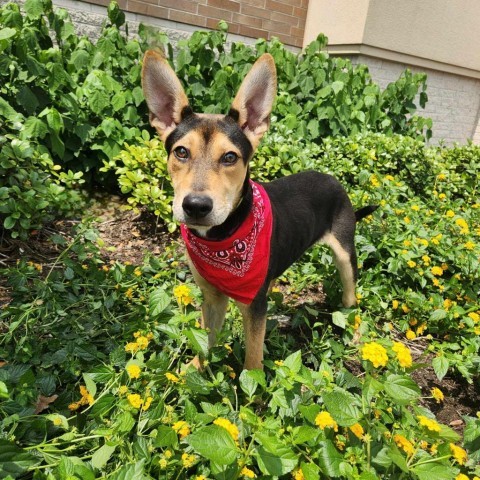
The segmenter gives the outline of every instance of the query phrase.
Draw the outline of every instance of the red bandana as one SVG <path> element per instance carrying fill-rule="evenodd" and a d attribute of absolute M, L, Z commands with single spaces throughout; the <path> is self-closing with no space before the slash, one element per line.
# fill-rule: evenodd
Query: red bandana
<path fill-rule="evenodd" d="M 253 206 L 248 216 L 244 222 L 231 237 L 220 241 L 207 240 L 194 235 L 185 225 L 181 224 L 181 232 L 187 248 L 189 255 L 200 275 L 226 295 L 249 306 L 264 283 L 267 275 L 270 253 L 270 243 L 272 228 L 272 212 L 269 197 L 262 186 L 250 180 L 253 193 Z"/>

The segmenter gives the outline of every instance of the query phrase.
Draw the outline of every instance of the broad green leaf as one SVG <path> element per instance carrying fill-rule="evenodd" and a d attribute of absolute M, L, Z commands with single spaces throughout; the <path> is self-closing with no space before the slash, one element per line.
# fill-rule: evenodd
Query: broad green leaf
<path fill-rule="evenodd" d="M 436 375 L 440 382 L 442 380 L 447 373 L 450 365 L 448 360 L 445 356 L 441 355 L 436 357 L 432 360 L 432 366 Z"/>
<path fill-rule="evenodd" d="M 340 476 L 340 463 L 344 460 L 343 456 L 336 448 L 333 443 L 329 440 L 325 440 L 318 445 L 318 463 L 322 472 L 327 476 L 336 478 Z"/>
<path fill-rule="evenodd" d="M 337 94 L 344 88 L 344 82 L 340 81 L 334 81 L 331 85 L 332 88 L 336 95 Z"/>
<path fill-rule="evenodd" d="M 97 390 L 96 384 L 94 380 L 90 376 L 85 373 L 83 375 L 84 382 L 85 380 L 85 385 L 89 393 L 94 397 L 95 397 Z"/>
<path fill-rule="evenodd" d="M 412 468 L 412 471 L 417 475 L 419 480 L 453 480 L 456 476 L 457 470 L 451 466 L 446 463 L 436 462 L 425 462 L 424 464 L 420 464 Z"/>
<path fill-rule="evenodd" d="M 347 392 L 338 389 L 330 393 L 323 394 L 323 400 L 328 411 L 340 426 L 348 427 L 358 422 L 361 417 L 361 413 L 356 405 L 357 402 L 354 396 Z"/>
<path fill-rule="evenodd" d="M 437 322 L 447 317 L 447 313 L 445 310 L 441 309 L 437 309 L 433 311 L 429 318 L 429 321 L 436 322 Z"/>
<path fill-rule="evenodd" d="M 343 329 L 345 329 L 347 324 L 347 320 L 345 316 L 342 312 L 338 311 L 332 313 L 332 320 L 333 324 Z"/>
<path fill-rule="evenodd" d="M 287 357 L 284 361 L 284 366 L 288 367 L 289 369 L 295 373 L 298 373 L 302 365 L 301 350 L 298 350 L 292 354 Z"/>
<path fill-rule="evenodd" d="M 152 318 L 155 319 L 170 305 L 171 299 L 170 295 L 165 292 L 162 288 L 158 288 L 150 293 L 149 298 L 149 313 Z"/>
<path fill-rule="evenodd" d="M 164 425 L 160 425 L 157 429 L 157 435 L 154 442 L 154 447 L 162 447 L 164 448 L 174 446 L 176 445 L 178 440 L 176 432 L 170 427 Z"/>
<path fill-rule="evenodd" d="M 24 6 L 25 11 L 28 17 L 31 18 L 37 18 L 41 17 L 44 12 L 44 8 L 42 0 L 26 0 Z"/>
<path fill-rule="evenodd" d="M 110 476 L 109 475 L 109 480 L 145 480 L 146 477 L 144 473 L 144 467 L 145 459 L 140 460 L 140 461 L 123 466 L 122 468 Z"/>
<path fill-rule="evenodd" d="M 6 40 L 12 37 L 17 33 L 16 29 L 10 28 L 7 27 L 0 30 L 0 40 Z"/>
<path fill-rule="evenodd" d="M 91 461 L 93 468 L 101 469 L 108 461 L 110 459 L 116 448 L 116 446 L 112 446 L 107 444 L 102 445 L 98 450 L 96 450 L 92 457 Z"/>
<path fill-rule="evenodd" d="M 292 471 L 298 463 L 299 457 L 295 452 L 285 445 L 280 445 L 274 454 L 267 450 L 262 446 L 257 447 L 254 454 L 257 460 L 258 465 L 261 471 L 266 475 L 279 476 L 284 475 Z"/>
<path fill-rule="evenodd" d="M 10 475 L 15 478 L 20 476 L 30 468 L 40 463 L 42 459 L 31 454 L 9 441 L 4 439 L 0 439 L 0 479 Z"/>
<path fill-rule="evenodd" d="M 120 414 L 116 420 L 115 425 L 119 432 L 125 433 L 131 431 L 132 429 L 135 425 L 135 420 L 130 412 L 126 411 L 125 411 Z"/>
<path fill-rule="evenodd" d="M 210 425 L 196 431 L 186 438 L 187 443 L 199 454 L 220 465 L 229 465 L 237 460 L 238 449 L 231 435 L 222 427 L 215 425 Z"/>
<path fill-rule="evenodd" d="M 401 405 L 405 405 L 420 397 L 421 391 L 417 384 L 413 380 L 408 377 L 394 374 L 391 374 L 387 376 L 384 386 L 386 393 L 395 401 Z"/>
<path fill-rule="evenodd" d="M 188 339 L 195 352 L 201 354 L 206 357 L 208 354 L 208 333 L 204 330 L 197 329 L 192 328 L 185 331 L 185 335 Z"/>
<path fill-rule="evenodd" d="M 247 394 L 249 398 L 253 397 L 258 386 L 258 382 L 254 377 L 249 370 L 243 370 L 240 375 L 239 380 L 241 389 Z"/>
<path fill-rule="evenodd" d="M 320 468 L 316 465 L 313 463 L 302 463 L 301 465 L 301 469 L 305 480 L 318 480 L 320 477 Z"/>
<path fill-rule="evenodd" d="M 207 395 L 211 392 L 212 387 L 211 383 L 206 380 L 198 371 L 192 369 L 188 371 L 185 377 L 186 382 L 186 386 L 194 392 L 202 394 Z"/>

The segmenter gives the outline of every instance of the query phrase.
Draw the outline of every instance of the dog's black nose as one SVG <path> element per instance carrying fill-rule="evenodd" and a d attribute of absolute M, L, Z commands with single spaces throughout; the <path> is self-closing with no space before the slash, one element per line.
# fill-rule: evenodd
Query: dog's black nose
<path fill-rule="evenodd" d="M 211 198 L 207 196 L 203 195 L 199 195 L 189 194 L 184 199 L 182 203 L 182 207 L 184 211 L 189 217 L 197 219 L 203 218 L 211 212 L 213 208 L 213 202 Z"/>

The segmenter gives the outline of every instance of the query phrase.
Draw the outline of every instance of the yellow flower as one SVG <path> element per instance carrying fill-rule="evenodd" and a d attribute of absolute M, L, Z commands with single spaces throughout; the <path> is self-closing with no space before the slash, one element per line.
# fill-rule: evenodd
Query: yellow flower
<path fill-rule="evenodd" d="M 451 452 L 454 458 L 458 463 L 460 465 L 464 465 L 467 460 L 467 452 L 462 448 L 452 443 L 449 444 Z"/>
<path fill-rule="evenodd" d="M 190 434 L 190 428 L 187 422 L 183 421 L 178 421 L 172 425 L 173 430 L 177 433 L 179 434 L 180 438 L 183 438 Z"/>
<path fill-rule="evenodd" d="M 431 258 L 427 255 L 423 255 L 422 258 L 422 262 L 423 260 L 424 264 L 428 266 L 430 264 L 431 260 Z"/>
<path fill-rule="evenodd" d="M 406 368 L 410 367 L 413 363 L 411 353 L 408 347 L 406 347 L 403 343 L 399 342 L 394 342 L 392 349 L 397 355 L 397 359 L 401 367 Z"/>
<path fill-rule="evenodd" d="M 335 432 L 338 431 L 338 425 L 335 421 L 331 416 L 329 412 L 325 411 L 323 411 L 318 414 L 315 419 L 315 423 L 319 428 L 323 430 L 328 427 L 333 429 Z"/>
<path fill-rule="evenodd" d="M 136 340 L 136 344 L 137 344 L 139 349 L 142 350 L 146 349 L 149 343 L 149 339 L 145 336 L 138 336 Z"/>
<path fill-rule="evenodd" d="M 250 469 L 245 466 L 244 466 L 241 471 L 240 474 L 241 475 L 247 478 L 253 479 L 251 478 L 256 478 L 256 474 Z"/>
<path fill-rule="evenodd" d="M 410 329 L 408 329 L 405 334 L 407 339 L 408 340 L 412 340 L 416 338 L 416 336 L 415 332 Z"/>
<path fill-rule="evenodd" d="M 461 227 L 462 233 L 468 233 L 469 227 L 466 221 L 462 218 L 458 218 L 455 222 L 457 226 Z"/>
<path fill-rule="evenodd" d="M 480 321 L 480 316 L 479 314 L 474 312 L 470 312 L 469 314 L 468 312 L 468 317 L 470 318 L 476 323 Z"/>
<path fill-rule="evenodd" d="M 364 430 L 362 426 L 358 423 L 357 423 L 349 427 L 349 428 L 354 434 L 357 438 L 361 439 L 364 434 Z"/>
<path fill-rule="evenodd" d="M 398 309 L 399 305 L 399 304 L 398 300 L 393 300 L 392 303 L 392 307 L 394 310 Z"/>
<path fill-rule="evenodd" d="M 440 432 L 441 428 L 439 424 L 434 420 L 422 415 L 417 416 L 417 417 L 419 421 L 420 425 L 425 427 L 429 430 L 436 432 Z"/>
<path fill-rule="evenodd" d="M 384 366 L 388 363 L 388 357 L 386 349 L 381 345 L 375 342 L 371 342 L 365 344 L 362 348 L 362 358 L 365 360 L 369 360 L 373 365 L 376 368 Z"/>
<path fill-rule="evenodd" d="M 176 297 L 177 301 L 180 305 L 188 305 L 193 303 L 193 299 L 191 295 L 191 291 L 189 287 L 187 285 L 183 284 L 182 285 L 178 285 L 174 287 L 173 292 L 174 296 Z"/>
<path fill-rule="evenodd" d="M 165 458 L 161 458 L 159 461 L 159 465 L 161 469 L 165 469 L 167 467 L 168 463 L 166 459 Z"/>
<path fill-rule="evenodd" d="M 455 477 L 455 480 L 469 480 L 469 477 L 467 475 L 460 473 Z"/>
<path fill-rule="evenodd" d="M 409 456 L 413 455 L 415 450 L 413 445 L 408 439 L 403 436 L 399 434 L 395 434 L 393 438 L 398 447 L 404 450 L 407 455 Z"/>
<path fill-rule="evenodd" d="M 125 385 L 123 385 L 119 387 L 118 391 L 119 395 L 126 395 L 124 394 L 128 393 L 128 387 Z"/>
<path fill-rule="evenodd" d="M 410 268 L 414 268 L 416 266 L 416 262 L 415 262 L 411 260 L 410 259 L 407 263 Z"/>
<path fill-rule="evenodd" d="M 446 198 L 446 194 L 444 193 L 440 193 L 438 196 L 438 197 L 440 200 L 444 200 Z"/>
<path fill-rule="evenodd" d="M 412 244 L 410 240 L 407 239 L 403 241 L 404 246 L 406 247 L 410 247 Z"/>
<path fill-rule="evenodd" d="M 431 273 L 436 276 L 442 276 L 443 274 L 443 269 L 441 267 L 435 266 L 431 268 Z"/>
<path fill-rule="evenodd" d="M 147 411 L 150 407 L 154 397 L 148 396 L 144 402 L 142 408 L 143 411 Z"/>
<path fill-rule="evenodd" d="M 437 175 L 437 179 L 440 181 L 444 180 L 446 179 L 446 175 L 443 173 L 441 173 Z"/>
<path fill-rule="evenodd" d="M 175 375 L 169 372 L 165 373 L 165 375 L 166 379 L 174 383 L 178 383 L 179 382 L 179 378 Z"/>
<path fill-rule="evenodd" d="M 360 315 L 355 315 L 354 320 L 355 320 L 354 327 L 353 325 L 354 330 L 358 330 L 360 327 L 362 321 Z"/>
<path fill-rule="evenodd" d="M 127 399 L 131 406 L 132 406 L 137 409 L 139 409 L 140 408 L 142 404 L 142 400 L 140 395 L 138 394 L 129 394 L 128 396 L 127 394 Z"/>
<path fill-rule="evenodd" d="M 297 470 L 295 470 L 292 472 L 292 476 L 294 480 L 304 480 L 305 478 L 302 470 L 301 468 Z"/>
<path fill-rule="evenodd" d="M 432 397 L 439 403 L 443 401 L 444 399 L 444 395 L 442 391 L 436 387 L 433 387 L 431 390 Z"/>
<path fill-rule="evenodd" d="M 419 211 L 420 209 L 421 208 L 417 205 L 412 205 L 411 209 L 414 211 Z"/>
<path fill-rule="evenodd" d="M 165 458 L 169 459 L 173 456 L 173 452 L 172 451 L 167 449 L 164 453 Z"/>
<path fill-rule="evenodd" d="M 403 218 L 405 219 L 403 219 L 406 224 L 409 224 L 411 221 L 409 217 L 407 216 L 405 217 Z"/>
<path fill-rule="evenodd" d="M 125 351 L 128 353 L 135 354 L 139 349 L 139 345 L 135 342 L 128 342 L 125 347 Z"/>
<path fill-rule="evenodd" d="M 426 329 L 427 328 L 427 324 L 426 323 L 422 323 L 416 330 L 416 332 L 417 336 L 422 335 Z"/>
<path fill-rule="evenodd" d="M 182 460 L 182 464 L 184 468 L 189 468 L 194 464 L 196 459 L 195 455 L 187 454 L 188 453 L 183 453 L 181 458 Z"/>
<path fill-rule="evenodd" d="M 199 475 L 195 477 L 195 480 L 206 480 L 206 477 L 203 475 Z"/>
<path fill-rule="evenodd" d="M 475 248 L 475 244 L 473 242 L 469 241 L 467 241 L 464 245 L 464 247 L 468 250 L 473 250 Z"/>
<path fill-rule="evenodd" d="M 238 427 L 227 419 L 223 418 L 217 418 L 213 423 L 225 429 L 235 441 L 237 441 L 239 436 L 239 432 Z"/>
<path fill-rule="evenodd" d="M 283 360 L 276 360 L 275 359 L 274 364 L 278 366 L 283 366 L 284 363 Z"/>
<path fill-rule="evenodd" d="M 135 274 L 133 275 L 140 276 L 142 275 L 141 269 L 140 268 L 136 268 L 133 273 Z"/>
<path fill-rule="evenodd" d="M 132 364 L 128 366 L 127 365 L 126 370 L 128 374 L 131 379 L 136 379 L 140 377 L 141 371 L 140 367 L 138 365 Z"/>

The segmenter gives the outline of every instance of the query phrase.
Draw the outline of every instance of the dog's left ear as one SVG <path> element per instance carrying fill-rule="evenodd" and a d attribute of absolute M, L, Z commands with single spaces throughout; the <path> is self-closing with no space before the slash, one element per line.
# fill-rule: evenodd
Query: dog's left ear
<path fill-rule="evenodd" d="M 264 133 L 268 130 L 270 122 L 270 115 L 276 94 L 277 83 L 276 82 L 276 70 L 273 57 L 269 54 L 265 53 L 257 60 L 243 81 L 237 94 L 232 104 L 229 115 L 235 119 L 251 143 L 254 149 L 257 147 Z"/>

